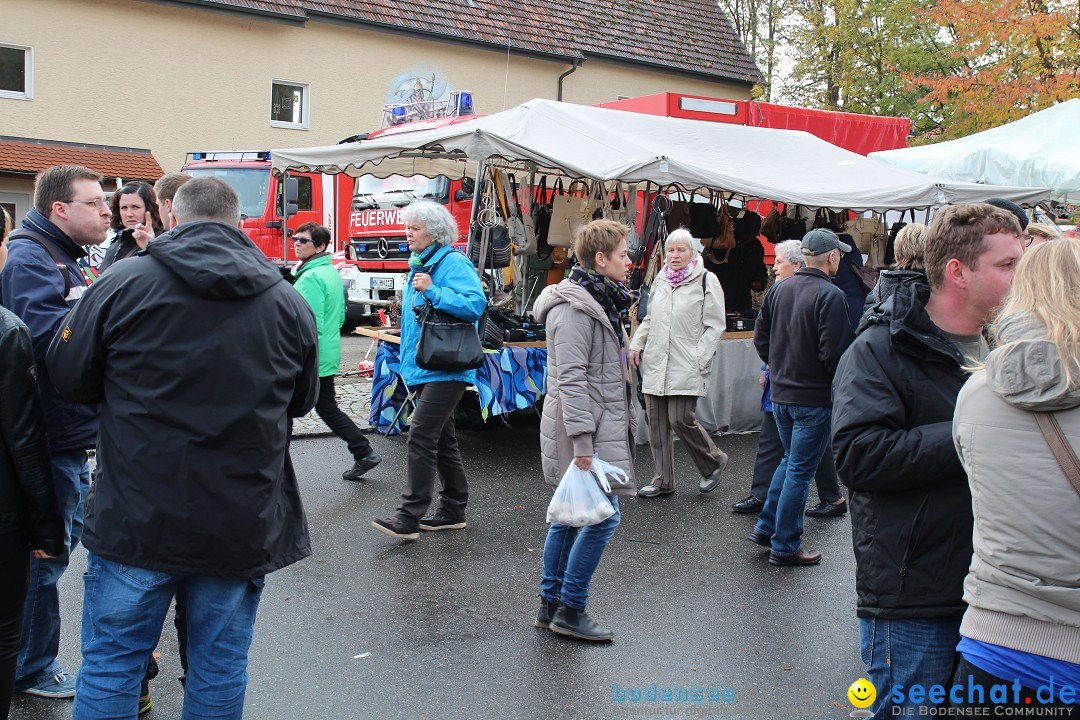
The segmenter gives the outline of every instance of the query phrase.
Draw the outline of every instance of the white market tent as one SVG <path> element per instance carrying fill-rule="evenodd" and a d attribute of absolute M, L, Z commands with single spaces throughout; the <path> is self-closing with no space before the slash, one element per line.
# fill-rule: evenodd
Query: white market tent
<path fill-rule="evenodd" d="M 324 147 L 272 150 L 274 171 L 313 171 L 386 177 L 393 174 L 460 177 L 476 175 L 476 163 L 496 158 L 571 177 L 630 183 L 649 181 L 661 185 L 676 184 L 688 190 L 703 188 L 726 192 L 747 199 L 773 200 L 813 208 L 885 211 L 978 201 L 997 196 L 1030 205 L 1045 200 L 1049 192 L 1042 188 L 996 187 L 936 178 L 889 166 L 839 148 L 803 131 L 769 129 L 656 116 L 536 99 L 502 112 L 436 128 L 385 134 L 372 140 Z"/>
<path fill-rule="evenodd" d="M 1057 200 L 1066 200 L 1068 195 L 1080 196 L 1080 98 L 1070 100 L 1007 124 L 955 140 L 917 147 L 871 153 L 871 157 L 897 167 L 960 181 L 1050 188 L 1052 197 Z"/>

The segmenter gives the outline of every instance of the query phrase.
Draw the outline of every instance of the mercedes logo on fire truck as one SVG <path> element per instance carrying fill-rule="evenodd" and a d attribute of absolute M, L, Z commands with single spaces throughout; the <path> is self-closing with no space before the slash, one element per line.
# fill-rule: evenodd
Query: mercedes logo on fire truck
<path fill-rule="evenodd" d="M 388 257 L 389 251 L 389 244 L 386 238 L 380 238 L 378 242 L 377 249 L 379 257 L 384 259 Z"/>

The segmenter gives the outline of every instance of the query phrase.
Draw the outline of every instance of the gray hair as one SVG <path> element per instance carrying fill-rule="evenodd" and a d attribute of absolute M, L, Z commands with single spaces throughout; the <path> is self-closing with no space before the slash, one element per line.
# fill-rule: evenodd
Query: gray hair
<path fill-rule="evenodd" d="M 665 253 L 673 243 L 681 243 L 685 244 L 689 247 L 691 254 L 691 261 L 695 261 L 700 257 L 701 245 L 699 241 L 693 237 L 689 230 L 684 227 L 681 227 L 668 234 L 664 244 Z"/>
<path fill-rule="evenodd" d="M 186 182 L 176 192 L 171 211 L 177 225 L 197 221 L 212 221 L 238 227 L 241 219 L 240 202 L 237 193 L 224 181 L 216 177 L 199 177 Z"/>
<path fill-rule="evenodd" d="M 401 213 L 401 219 L 405 224 L 416 223 L 423 225 L 430 238 L 435 242 L 441 245 L 450 245 L 458 239 L 459 229 L 456 221 L 446 207 L 430 200 L 417 200 L 405 207 Z"/>
<path fill-rule="evenodd" d="M 793 263 L 802 266 L 806 264 L 804 255 L 802 253 L 802 244 L 801 240 L 789 239 L 777 244 L 774 250 L 776 257 L 780 258 L 786 262 Z"/>

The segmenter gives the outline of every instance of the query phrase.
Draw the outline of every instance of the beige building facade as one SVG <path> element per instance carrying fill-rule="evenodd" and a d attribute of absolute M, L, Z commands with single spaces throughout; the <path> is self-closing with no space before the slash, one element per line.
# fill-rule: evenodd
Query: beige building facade
<path fill-rule="evenodd" d="M 299 20 L 238 10 L 222 10 L 206 3 L 133 0 L 7 0 L 0 32 L 0 58 L 25 60 L 24 92 L 20 94 L 9 73 L 0 97 L 0 136 L 149 149 L 165 172 L 179 170 L 188 152 L 203 150 L 247 150 L 324 145 L 381 127 L 384 105 L 419 97 L 444 98 L 452 91 L 471 91 L 475 113 L 494 113 L 536 97 L 591 104 L 659 92 L 678 92 L 733 99 L 749 99 L 753 82 L 688 71 L 670 71 L 658 64 L 585 53 L 575 59 L 516 47 L 492 47 L 465 40 L 311 14 Z M 28 179 L 0 170 L 0 194 L 26 192 Z"/>

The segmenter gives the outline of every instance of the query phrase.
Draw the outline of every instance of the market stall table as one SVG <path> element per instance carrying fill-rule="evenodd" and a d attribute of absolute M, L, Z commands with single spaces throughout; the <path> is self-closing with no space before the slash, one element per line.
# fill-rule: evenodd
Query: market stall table
<path fill-rule="evenodd" d="M 507 343 L 499 351 L 485 350 L 484 363 L 477 371 L 476 388 L 482 418 L 486 421 L 491 417 L 531 407 L 540 399 L 546 390 L 546 343 L 542 342 Z M 379 340 L 374 367 L 369 423 L 381 433 L 398 434 L 406 427 L 412 407 L 401 409 L 408 396 L 409 390 L 400 376 L 400 337 L 383 330 L 367 328 L 357 328 L 356 333 Z"/>

